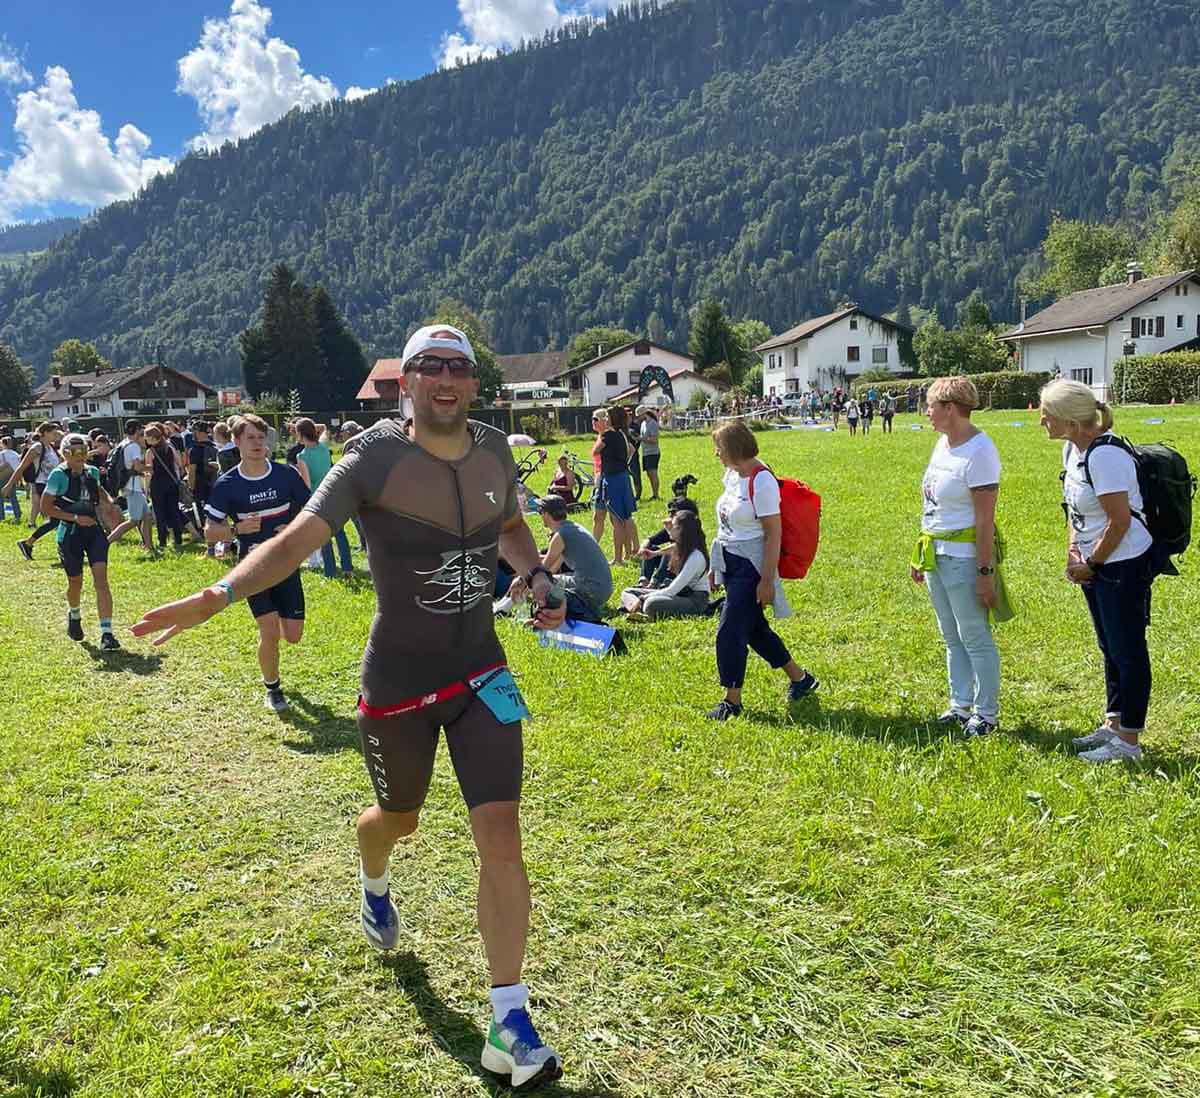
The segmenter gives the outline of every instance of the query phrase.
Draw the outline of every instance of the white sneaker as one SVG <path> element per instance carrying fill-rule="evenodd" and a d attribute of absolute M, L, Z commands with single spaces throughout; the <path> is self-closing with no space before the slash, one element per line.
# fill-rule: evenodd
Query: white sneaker
<path fill-rule="evenodd" d="M 1084 736 L 1073 738 L 1071 742 L 1076 749 L 1084 750 L 1099 747 L 1106 744 L 1116 736 L 1116 732 L 1106 726 L 1101 726 L 1091 733 Z"/>
<path fill-rule="evenodd" d="M 1119 738 L 1115 737 L 1096 749 L 1079 754 L 1078 758 L 1093 763 L 1101 763 L 1119 761 L 1141 761 L 1143 757 L 1143 750 L 1139 745 L 1131 744 Z"/>

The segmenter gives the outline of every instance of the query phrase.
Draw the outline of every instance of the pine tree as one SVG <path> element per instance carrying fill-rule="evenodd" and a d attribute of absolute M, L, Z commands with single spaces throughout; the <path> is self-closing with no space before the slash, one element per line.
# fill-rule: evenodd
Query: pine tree
<path fill-rule="evenodd" d="M 316 388 L 311 399 L 311 406 L 323 409 L 343 409 L 352 407 L 368 371 L 367 361 L 361 346 L 342 318 L 324 286 L 318 285 L 310 294 L 310 306 L 317 345 L 324 363 L 321 385 Z"/>
<path fill-rule="evenodd" d="M 727 317 L 720 303 L 710 299 L 702 305 L 689 337 L 688 350 L 699 373 L 705 373 L 719 364 L 725 364 L 732 368 L 740 348 Z"/>
<path fill-rule="evenodd" d="M 21 362 L 14 349 L 6 343 L 0 343 L 0 410 L 16 415 L 29 402 L 32 394 L 31 373 Z"/>

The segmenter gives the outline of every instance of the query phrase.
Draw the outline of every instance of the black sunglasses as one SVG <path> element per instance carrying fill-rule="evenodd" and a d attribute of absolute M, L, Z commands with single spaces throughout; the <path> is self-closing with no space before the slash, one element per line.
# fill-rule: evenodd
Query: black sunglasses
<path fill-rule="evenodd" d="M 419 355 L 409 360 L 404 369 L 405 374 L 414 371 L 424 378 L 436 378 L 441 376 L 444 367 L 448 370 L 451 377 L 455 379 L 465 379 L 474 376 L 476 367 L 470 359 L 462 357 L 448 359 L 433 355 Z"/>

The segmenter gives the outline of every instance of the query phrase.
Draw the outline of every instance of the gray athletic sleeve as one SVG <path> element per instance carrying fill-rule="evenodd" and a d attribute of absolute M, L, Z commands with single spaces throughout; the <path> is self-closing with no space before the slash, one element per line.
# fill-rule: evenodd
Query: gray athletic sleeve
<path fill-rule="evenodd" d="M 334 531 L 341 529 L 360 508 L 369 502 L 364 486 L 370 482 L 371 447 L 352 445 L 324 478 L 303 509 L 320 517 Z"/>

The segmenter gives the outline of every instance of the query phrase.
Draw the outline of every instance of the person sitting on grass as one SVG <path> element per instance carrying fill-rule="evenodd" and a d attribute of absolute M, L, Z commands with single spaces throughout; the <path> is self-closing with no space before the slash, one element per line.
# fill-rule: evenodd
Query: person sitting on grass
<path fill-rule="evenodd" d="M 667 507 L 668 514 L 663 518 L 662 528 L 643 542 L 636 555 L 642 560 L 641 573 L 637 587 L 649 589 L 665 588 L 673 577 L 670 569 L 670 552 L 673 536 L 671 525 L 673 517 L 678 511 L 686 511 L 699 516 L 697 503 L 688 497 L 680 496 L 669 501 Z"/>
<path fill-rule="evenodd" d="M 548 489 L 548 493 L 559 497 L 569 504 L 575 502 L 576 484 L 576 478 L 569 464 L 569 456 L 564 453 L 557 460 L 557 471 Z"/>
<path fill-rule="evenodd" d="M 603 608 L 612 594 L 613 584 L 611 569 L 602 549 L 592 536 L 577 524 L 568 520 L 567 503 L 558 496 L 548 496 L 539 501 L 539 510 L 544 526 L 552 535 L 541 565 L 550 573 L 557 574 L 557 583 L 565 590 L 567 619 L 600 622 Z M 520 600 L 528 589 L 527 580 L 518 576 L 509 589 L 508 595 L 515 602 Z M 570 570 L 570 574 L 558 574 L 565 564 Z"/>
<path fill-rule="evenodd" d="M 668 521 L 674 541 L 666 557 L 673 578 L 664 589 L 630 588 L 621 596 L 630 616 L 643 615 L 650 620 L 669 617 L 707 616 L 710 590 L 708 581 L 709 561 L 705 536 L 698 515 L 689 510 L 677 510 Z"/>
<path fill-rule="evenodd" d="M 84 640 L 80 607 L 84 559 L 91 568 L 96 595 L 102 651 L 115 651 L 121 649 L 112 631 L 113 600 L 107 577 L 108 541 L 98 515 L 102 507 L 115 508 L 115 504 L 101 483 L 98 470 L 88 464 L 89 445 L 86 436 L 74 432 L 64 438 L 62 450 L 65 460 L 49 476 L 41 503 L 44 514 L 58 520 L 57 535 L 58 552 L 68 580 L 67 600 L 68 606 L 67 632 L 72 641 Z"/>

